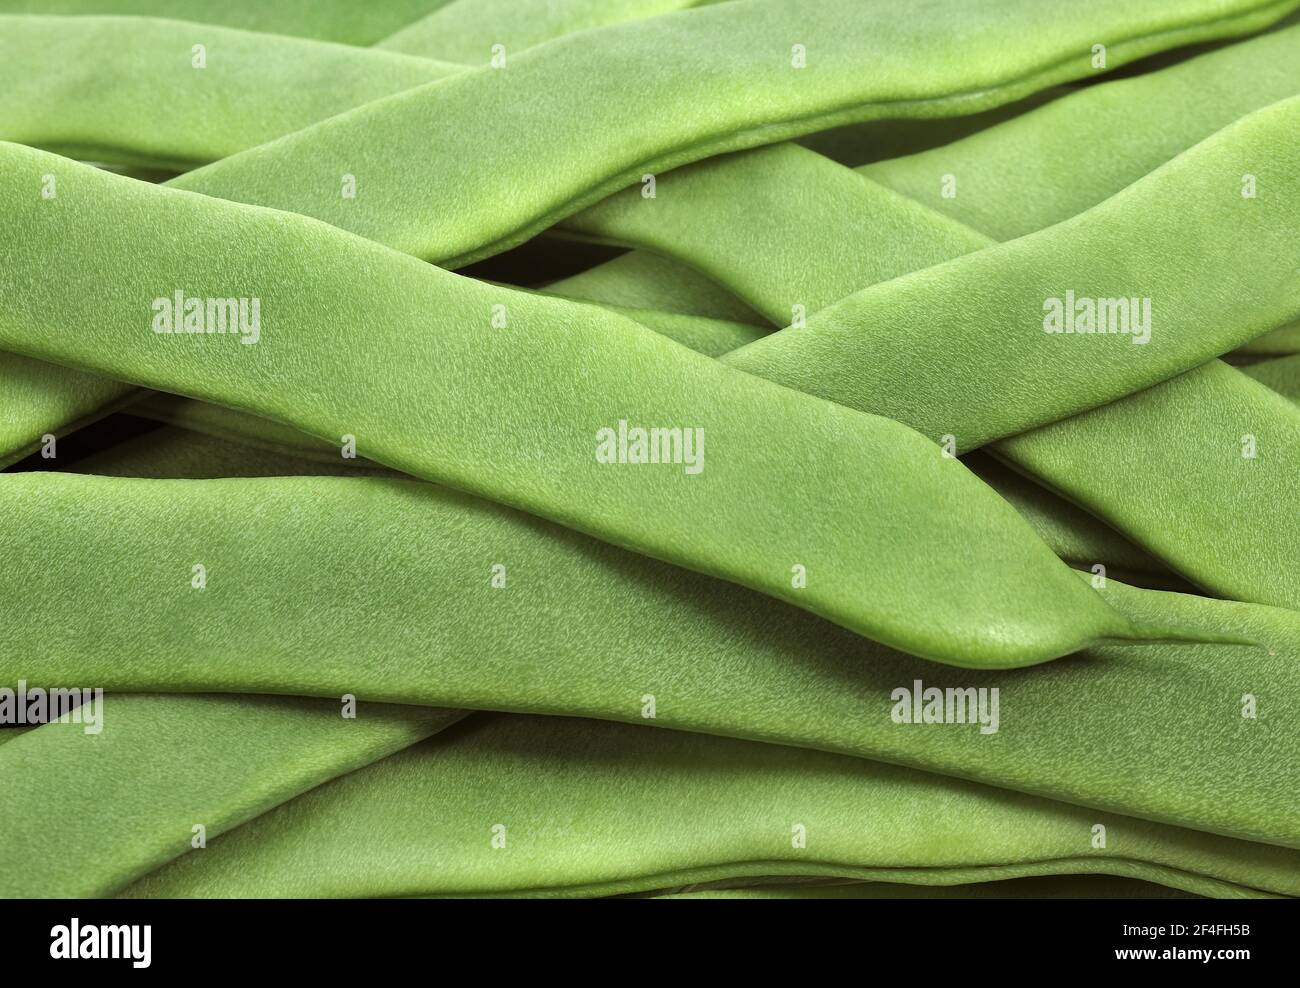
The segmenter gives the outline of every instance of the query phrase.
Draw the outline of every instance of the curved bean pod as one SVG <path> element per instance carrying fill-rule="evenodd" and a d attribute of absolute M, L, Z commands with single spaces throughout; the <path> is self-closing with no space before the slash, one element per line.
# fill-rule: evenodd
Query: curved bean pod
<path fill-rule="evenodd" d="M 88 735 L 80 723 L 47 723 L 0 747 L 0 776 L 5 779 L 6 797 L 0 804 L 0 893 L 8 898 L 104 896 L 190 850 L 196 823 L 212 838 L 328 780 L 371 763 L 430 735 L 461 718 L 461 712 L 412 707 L 362 705 L 356 719 L 342 719 L 337 701 L 262 697 L 138 696 L 108 694 L 100 701 L 103 731 Z"/>
<path fill-rule="evenodd" d="M 1009 0 L 993 7 L 936 2 L 934 21 L 962 37 L 959 49 L 943 31 L 917 32 L 912 9 L 837 1 L 810 6 L 797 0 L 738 0 L 572 35 L 521 53 L 502 70 L 485 67 L 390 97 L 179 177 L 175 186 L 308 215 L 444 266 L 456 267 L 506 249 L 650 173 L 658 173 L 707 156 L 770 143 L 853 121 L 904 116 L 932 117 L 973 113 L 1090 72 L 1091 44 L 1106 35 L 1111 66 L 1183 43 L 1249 32 L 1300 6 L 1295 0 L 1192 0 L 1152 14 L 1120 0 L 1098 0 L 1084 13 L 1069 3 Z M 744 96 L 718 104 L 698 99 L 696 80 L 701 70 L 727 79 L 727 91 Z M 365 210 L 338 195 L 339 176 L 346 171 L 365 183 Z M 792 69 L 790 54 L 794 26 L 807 50 L 816 52 L 813 71 Z M 638 87 L 610 88 L 604 81 L 629 72 L 638 76 Z M 430 143 L 452 142 L 470 153 L 429 154 Z M 638 119 L 637 139 L 629 140 L 623 121 Z"/>
<path fill-rule="evenodd" d="M 365 103 L 463 71 L 463 67 L 404 55 L 214 26 L 138 17 L 88 17 L 0 16 L 0 79 L 8 96 L 0 105 L 0 139 L 40 147 L 73 157 L 183 170 L 265 143 Z M 192 45 L 204 45 L 204 68 L 193 66 Z"/>
<path fill-rule="evenodd" d="M 156 448 L 160 440 L 155 434 L 125 449 L 114 447 L 90 461 L 79 462 L 73 469 L 78 472 L 163 479 L 216 479 L 221 477 L 332 474 L 356 474 L 374 466 L 363 459 L 341 459 L 339 449 L 299 431 L 250 414 L 171 395 L 155 394 L 130 406 L 130 414 L 195 431 L 187 444 L 184 434 L 167 433 L 161 453 Z M 1085 570 L 1101 560 L 1115 578 L 1143 586 L 1175 589 L 1165 568 L 1148 554 L 1130 544 L 1101 522 L 985 455 L 975 453 L 963 461 L 1019 512 L 1060 558 Z M 213 447 L 201 441 L 212 437 L 230 442 Z M 253 456 L 254 449 L 267 455 Z"/>

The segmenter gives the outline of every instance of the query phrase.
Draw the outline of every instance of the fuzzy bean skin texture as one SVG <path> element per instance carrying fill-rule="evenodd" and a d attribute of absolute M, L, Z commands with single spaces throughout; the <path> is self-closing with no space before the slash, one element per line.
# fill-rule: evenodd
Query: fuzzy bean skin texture
<path fill-rule="evenodd" d="M 500 45 L 506 56 L 558 37 L 611 24 L 635 20 L 702 5 L 702 0 L 458 0 L 410 24 L 378 44 L 376 48 L 418 56 L 472 64 L 488 62 L 496 45 Z"/>

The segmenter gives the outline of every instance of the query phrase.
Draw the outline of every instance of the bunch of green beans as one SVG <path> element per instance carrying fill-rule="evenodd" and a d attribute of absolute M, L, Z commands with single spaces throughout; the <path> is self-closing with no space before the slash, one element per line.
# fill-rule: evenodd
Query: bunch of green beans
<path fill-rule="evenodd" d="M 1300 458 L 1300 0 L 1096 0 L 865 2 L 599 0 L 274 4 L 177 0 L 0 0 L 0 592 L 0 896 L 648 896 L 709 882 L 714 896 L 1300 896 L 1300 533 L 1290 513 Z"/>

